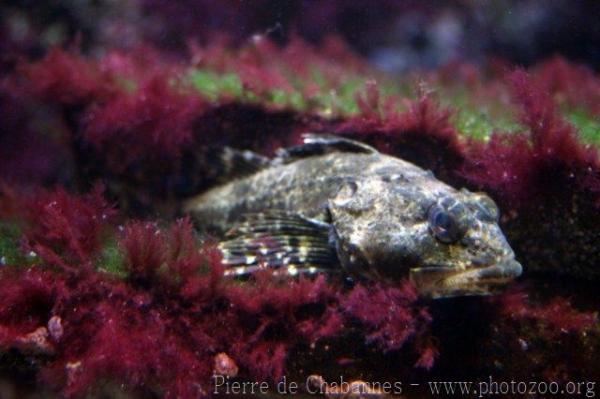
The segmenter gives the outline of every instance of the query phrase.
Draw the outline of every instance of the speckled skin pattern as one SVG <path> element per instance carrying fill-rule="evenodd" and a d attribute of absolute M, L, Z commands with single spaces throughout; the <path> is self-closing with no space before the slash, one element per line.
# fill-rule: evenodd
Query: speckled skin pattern
<path fill-rule="evenodd" d="M 349 275 L 393 280 L 409 276 L 422 293 L 434 297 L 486 294 L 521 274 L 521 268 L 497 223 L 498 211 L 492 200 L 484 194 L 455 189 L 436 179 L 431 173 L 403 160 L 371 150 L 365 152 L 335 151 L 294 159 L 274 159 L 270 166 L 250 176 L 234 180 L 211 190 L 189 201 L 184 207 L 195 219 L 198 224 L 219 232 L 224 232 L 240 220 L 244 214 L 260 213 L 272 210 L 283 210 L 327 223 L 331 229 L 331 243 L 335 248 L 340 265 Z M 456 242 L 443 242 L 437 238 L 431 225 L 431 210 L 434 206 L 446 210 L 453 215 L 462 233 Z"/>

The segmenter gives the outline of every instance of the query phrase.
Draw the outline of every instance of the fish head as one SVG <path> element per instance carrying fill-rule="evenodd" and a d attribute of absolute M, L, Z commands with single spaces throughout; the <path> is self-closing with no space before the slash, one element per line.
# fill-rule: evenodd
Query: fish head
<path fill-rule="evenodd" d="M 347 183 L 342 187 L 336 197 L 328 202 L 338 256 L 343 267 L 351 274 L 379 280 L 397 280 L 408 276 L 422 295 L 436 298 L 454 296 L 491 294 L 521 274 L 522 268 L 499 226 L 499 209 L 487 194 L 454 189 L 434 179 L 430 181 L 423 179 L 419 184 L 391 181 L 387 179 L 371 178 Z"/>

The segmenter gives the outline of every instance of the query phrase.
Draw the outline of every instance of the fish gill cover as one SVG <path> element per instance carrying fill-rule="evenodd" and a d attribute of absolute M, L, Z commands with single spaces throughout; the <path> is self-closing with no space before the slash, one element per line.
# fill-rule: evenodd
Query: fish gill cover
<path fill-rule="evenodd" d="M 133 396 L 211 397 L 215 360 L 224 352 L 243 380 L 277 382 L 284 376 L 305 380 L 308 374 L 422 382 L 436 378 L 482 380 L 493 374 L 498 380 L 523 379 L 566 381 L 599 379 L 600 333 L 594 287 L 598 283 L 600 206 L 599 113 L 600 77 L 589 69 L 557 57 L 523 70 L 498 61 L 481 67 L 457 62 L 430 72 L 399 77 L 375 71 L 338 38 L 329 37 L 316 47 L 297 37 L 281 47 L 260 34 L 235 46 L 219 36 L 205 44 L 191 44 L 185 57 L 148 44 L 129 51 L 108 50 L 97 56 L 55 47 L 42 56 L 9 61 L 0 83 L 1 196 L 0 209 L 0 368 L 3 379 L 37 383 L 37 388 L 68 398 L 123 391 Z M 201 236 L 177 210 L 180 201 L 218 182 L 213 150 L 228 145 L 269 155 L 282 146 L 298 142 L 301 132 L 339 133 L 372 144 L 382 151 L 416 163 L 450 185 L 488 192 L 500 205 L 502 227 L 525 268 L 525 278 L 500 296 L 423 302 L 410 284 L 361 283 L 350 288 L 325 276 L 280 281 L 265 271 L 244 282 L 223 278 L 219 253 L 210 237 Z"/>

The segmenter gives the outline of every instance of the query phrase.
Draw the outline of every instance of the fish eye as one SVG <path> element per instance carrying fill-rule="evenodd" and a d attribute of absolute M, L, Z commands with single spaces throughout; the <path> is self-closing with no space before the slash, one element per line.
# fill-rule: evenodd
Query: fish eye
<path fill-rule="evenodd" d="M 429 215 L 429 225 L 433 234 L 437 240 L 445 244 L 450 244 L 459 241 L 464 235 L 463 229 L 461 229 L 457 219 L 454 215 L 438 205 L 434 205 L 430 210 Z"/>
<path fill-rule="evenodd" d="M 498 222 L 500 215 L 499 209 L 494 201 L 486 194 L 479 193 L 475 202 L 476 208 L 476 212 L 478 217 L 483 220 L 493 222 Z"/>

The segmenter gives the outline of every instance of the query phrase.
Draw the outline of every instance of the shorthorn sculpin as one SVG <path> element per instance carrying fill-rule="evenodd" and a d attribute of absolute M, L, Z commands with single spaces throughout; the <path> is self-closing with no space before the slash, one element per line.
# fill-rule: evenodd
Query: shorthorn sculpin
<path fill-rule="evenodd" d="M 383 154 L 365 144 L 337 136 L 306 134 L 302 145 L 281 150 L 273 160 L 245 151 L 228 150 L 227 162 L 235 165 L 238 175 L 228 182 L 187 201 L 185 211 L 191 214 L 199 225 L 214 232 L 224 234 L 225 240 L 220 245 L 228 275 L 244 275 L 266 267 L 291 275 L 322 272 L 334 273 L 341 272 L 353 277 L 390 280 L 409 277 L 422 295 L 432 297 L 488 294 L 520 275 L 522 269 L 498 224 L 499 211 L 492 199 L 485 194 L 456 189 L 436 179 L 432 173 L 400 159 Z"/>

